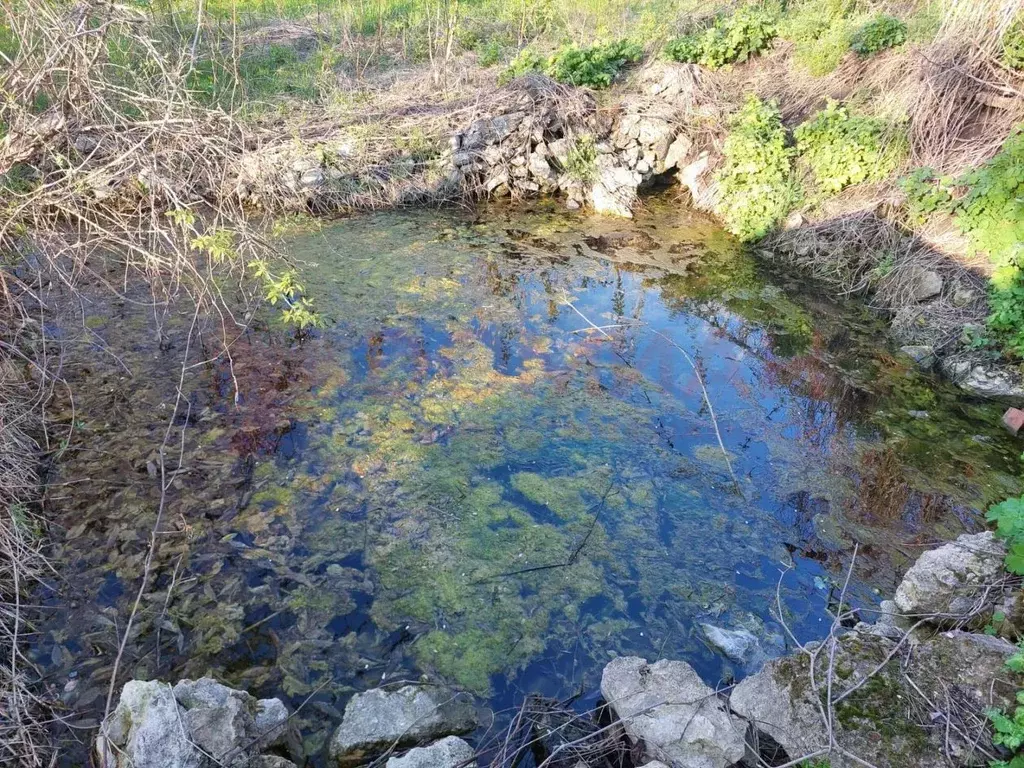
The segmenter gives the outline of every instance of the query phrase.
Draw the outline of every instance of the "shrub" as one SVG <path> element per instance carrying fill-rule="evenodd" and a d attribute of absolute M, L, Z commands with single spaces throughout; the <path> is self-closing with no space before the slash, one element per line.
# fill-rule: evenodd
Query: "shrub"
<path fill-rule="evenodd" d="M 892 173 L 900 162 L 902 141 L 894 141 L 894 131 L 887 122 L 874 118 L 850 115 L 846 108 L 830 100 L 827 107 L 795 130 L 798 151 L 802 159 L 807 162 L 819 187 L 826 192 L 835 193 L 849 185 L 871 180 L 880 180 Z"/>
<path fill-rule="evenodd" d="M 922 224 L 931 214 L 950 210 L 952 198 L 947 184 L 936 178 L 934 170 L 927 167 L 917 169 L 901 180 L 900 185 L 907 197 L 907 210 L 909 218 L 913 223 Z"/>
<path fill-rule="evenodd" d="M 763 102 L 751 95 L 734 118 L 723 148 L 724 162 L 715 177 L 720 189 L 720 200 L 717 210 L 727 228 L 742 240 L 753 240 L 763 236 L 790 210 L 795 198 L 792 176 L 792 157 L 795 151 L 787 146 L 785 130 L 776 104 Z"/>
<path fill-rule="evenodd" d="M 624 40 L 614 42 L 583 47 L 572 45 L 562 49 L 549 60 L 547 67 L 547 73 L 556 80 L 574 85 L 601 88 L 607 88 L 626 64 L 640 60 L 644 52 L 640 45 Z"/>
<path fill-rule="evenodd" d="M 996 536 L 1005 540 L 1007 545 L 1007 553 L 1005 565 L 1009 572 L 1019 575 L 1024 575 L 1024 496 L 1017 498 L 1010 498 L 989 508 L 986 517 L 988 521 L 996 524 Z"/>
<path fill-rule="evenodd" d="M 638 61 L 644 53 L 640 45 L 623 40 L 583 47 L 574 44 L 564 47 L 548 59 L 528 48 L 520 51 L 499 78 L 499 83 L 506 83 L 514 78 L 531 71 L 543 72 L 560 82 L 596 88 L 607 88 L 626 64 Z"/>
<path fill-rule="evenodd" d="M 768 47 L 777 34 L 777 20 L 775 14 L 763 8 L 748 6 L 738 10 L 730 16 L 720 18 L 714 25 L 700 33 L 694 33 L 677 38 L 666 45 L 665 52 L 672 60 L 698 64 L 714 69 L 733 63 L 741 63 Z"/>
<path fill-rule="evenodd" d="M 908 31 L 906 24 L 897 18 L 885 15 L 879 15 L 866 23 L 855 32 L 851 41 L 851 47 L 862 56 L 869 56 L 886 49 L 900 45 L 907 41 Z"/>
<path fill-rule="evenodd" d="M 966 189 L 963 196 L 954 206 L 958 225 L 967 236 L 974 251 L 986 254 L 995 267 L 990 284 L 990 303 L 992 312 L 988 319 L 988 327 L 1005 343 L 1007 350 L 1024 358 L 1024 226 L 1024 133 L 1019 128 L 1004 144 L 1000 152 L 986 163 L 961 177 L 956 183 Z"/>
<path fill-rule="evenodd" d="M 539 72 L 544 70 L 546 62 L 545 57 L 530 48 L 523 48 L 513 59 L 499 77 L 499 83 L 504 84 L 515 78 L 530 72 Z"/>
<path fill-rule="evenodd" d="M 1024 69 L 1024 19 L 1018 19 L 1005 32 L 1002 39 L 1002 60 L 1005 65 L 1014 69 Z"/>

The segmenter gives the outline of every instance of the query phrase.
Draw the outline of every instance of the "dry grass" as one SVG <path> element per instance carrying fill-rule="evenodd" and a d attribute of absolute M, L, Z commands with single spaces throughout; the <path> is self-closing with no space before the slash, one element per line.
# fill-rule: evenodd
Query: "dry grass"
<path fill-rule="evenodd" d="M 45 728 L 46 708 L 34 693 L 39 677 L 32 664 L 21 655 L 21 641 L 31 630 L 32 615 L 21 603 L 31 586 L 47 574 L 48 566 L 42 548 L 43 525 L 34 508 L 38 495 L 37 463 L 40 449 L 32 435 L 41 432 L 41 409 L 47 397 L 46 390 L 25 377 L 5 342 L 0 363 L 0 764 L 39 766 L 46 764 L 51 754 Z"/>

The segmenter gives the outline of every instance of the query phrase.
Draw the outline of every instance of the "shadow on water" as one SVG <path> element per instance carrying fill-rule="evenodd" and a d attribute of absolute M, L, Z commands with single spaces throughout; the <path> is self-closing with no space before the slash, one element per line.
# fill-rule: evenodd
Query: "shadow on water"
<path fill-rule="evenodd" d="M 594 704 L 601 667 L 617 653 L 687 659 L 710 684 L 743 674 L 702 640 L 700 623 L 752 630 L 771 654 L 785 651 L 787 636 L 774 608 L 777 582 L 786 625 L 802 642 L 823 634 L 830 592 L 847 572 L 854 541 L 860 546 L 850 598 L 868 612 L 922 547 L 980 526 L 978 511 L 994 500 L 1018 492 L 1016 447 L 998 428 L 998 408 L 969 400 L 917 372 L 886 345 L 882 322 L 859 306 L 832 302 L 816 287 L 764 272 L 712 223 L 663 199 L 653 199 L 634 222 L 496 207 L 471 214 L 387 213 L 344 221 L 288 242 L 330 324 L 300 343 L 278 328 L 257 326 L 232 347 L 233 360 L 200 365 L 186 383 L 190 407 L 181 472 L 172 483 L 153 585 L 127 650 L 123 674 L 170 679 L 211 673 L 259 695 L 282 695 L 293 707 L 311 697 L 298 719 L 313 765 L 352 691 L 424 675 L 470 690 L 497 710 L 515 707 L 527 691 Z M 50 610 L 31 653 L 80 725 L 97 721 L 118 640 L 138 583 L 158 495 L 151 468 L 174 394 L 187 319 L 167 325 L 175 348 L 163 352 L 144 342 L 147 317 L 95 300 L 89 327 L 134 353 L 124 359 L 134 378 L 103 358 L 76 361 L 78 440 L 66 453 L 59 480 L 76 480 L 74 495 L 58 498 L 61 589 L 39 596 Z M 725 462 L 693 366 L 654 330 L 688 351 L 708 388 L 729 459 Z M 81 762 L 82 748 L 70 747 L 64 765 Z"/>

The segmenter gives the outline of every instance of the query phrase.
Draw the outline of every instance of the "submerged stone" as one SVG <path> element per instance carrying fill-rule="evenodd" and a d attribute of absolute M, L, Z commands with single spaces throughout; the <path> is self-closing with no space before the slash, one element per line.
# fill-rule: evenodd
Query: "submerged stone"
<path fill-rule="evenodd" d="M 473 759 L 474 755 L 474 750 L 467 742 L 455 736 L 449 736 L 434 743 L 427 747 L 415 748 L 400 757 L 392 757 L 387 761 L 386 768 L 476 768 L 476 763 Z"/>
<path fill-rule="evenodd" d="M 746 629 L 732 630 L 725 629 L 706 623 L 701 623 L 701 629 L 709 643 L 731 660 L 740 664 L 747 670 L 752 672 L 761 667 L 767 658 L 758 638 L 752 633 Z"/>
<path fill-rule="evenodd" d="M 471 705 L 456 693 L 447 689 L 406 686 L 396 691 L 374 689 L 354 695 L 346 707 L 343 720 L 332 738 L 329 749 L 330 758 L 341 766 L 355 765 L 396 745 L 400 747 L 429 739 L 469 732 L 476 726 L 477 720 Z"/>

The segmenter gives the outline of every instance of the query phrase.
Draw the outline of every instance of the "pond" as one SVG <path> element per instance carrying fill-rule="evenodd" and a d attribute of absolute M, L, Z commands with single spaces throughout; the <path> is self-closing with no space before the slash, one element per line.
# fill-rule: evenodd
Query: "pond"
<path fill-rule="evenodd" d="M 120 675 L 172 679 L 209 673 L 261 696 L 281 696 L 296 708 L 312 765 L 353 691 L 424 675 L 471 691 L 496 710 L 517 706 L 526 692 L 580 697 L 576 706 L 593 706 L 602 665 L 618 654 L 686 659 L 712 685 L 744 675 L 703 640 L 700 624 L 749 629 L 773 655 L 827 632 L 830 605 L 852 564 L 850 599 L 867 617 L 922 548 L 981 526 L 985 505 L 1021 490 L 1016 471 L 1020 450 L 999 427 L 1000 407 L 972 400 L 914 369 L 886 340 L 884 322 L 858 302 L 835 303 L 821 287 L 767 272 L 709 220 L 664 197 L 652 197 L 631 223 L 563 212 L 547 207 L 391 212 L 344 219 L 288 238 L 285 245 L 328 324 L 303 340 L 275 325 L 269 310 L 218 359 L 219 320 L 187 344 L 191 315 L 157 314 L 140 302 L 95 297 L 66 329 L 75 432 L 51 480 L 60 580 L 39 599 L 48 608 L 31 652 L 78 726 L 99 720 L 119 640 L 134 601 L 160 501 L 160 446 L 171 418 L 164 470 L 173 478 L 164 505 L 152 578 L 126 646 Z M 174 400 L 186 349 L 190 360 L 177 413 Z M 63 764 L 80 764 L 83 747 L 70 745 Z"/>

